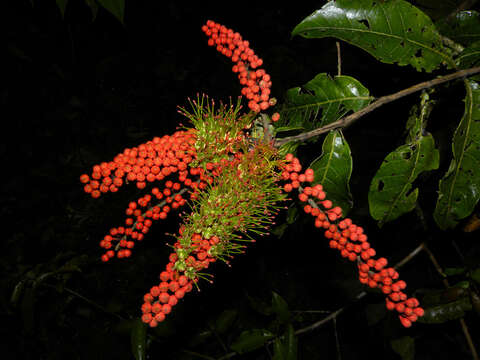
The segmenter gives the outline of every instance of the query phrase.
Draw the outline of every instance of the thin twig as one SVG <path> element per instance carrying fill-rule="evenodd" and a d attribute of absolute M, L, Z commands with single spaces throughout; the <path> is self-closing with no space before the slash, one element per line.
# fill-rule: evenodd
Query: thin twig
<path fill-rule="evenodd" d="M 341 360 L 342 359 L 341 350 L 338 333 L 337 329 L 337 325 L 336 318 L 334 318 L 333 321 L 333 325 L 335 337 L 336 345 L 337 356 L 337 360 Z"/>
<path fill-rule="evenodd" d="M 450 285 L 446 275 L 443 271 L 442 268 L 432 252 L 424 241 L 423 245 L 423 249 L 427 254 L 430 260 L 438 273 L 442 277 L 442 282 L 447 289 Z M 471 353 L 474 360 L 479 360 L 479 357 L 464 318 L 462 316 L 459 321 L 466 340 Z M 428 225 L 425 219 L 423 212 L 418 203 L 416 205 L 416 213 L 419 218 L 422 225 L 423 229 L 427 235 L 427 237 L 431 237 L 429 232 Z"/>
<path fill-rule="evenodd" d="M 100 305 L 89 299 L 77 292 L 67 287 L 63 287 L 62 290 L 80 299 L 89 304 L 93 307 L 103 312 L 116 317 L 120 319 L 120 320 L 124 320 L 126 319 L 119 315 L 108 310 Z M 48 287 L 58 291 L 57 287 L 54 286 L 50 284 L 43 283 L 42 286 Z"/>
<path fill-rule="evenodd" d="M 353 300 L 348 304 L 336 310 L 326 317 L 318 321 L 303 328 L 299 329 L 294 332 L 297 337 L 298 335 L 312 331 L 318 328 L 332 320 L 334 320 L 342 313 L 354 304 L 365 297 L 368 293 L 365 291 L 360 292 L 362 293 L 357 294 Z M 398 269 L 404 265 L 418 255 L 424 247 L 424 243 L 422 243 L 405 257 L 401 261 L 394 265 L 394 268 Z M 231 352 L 219 358 L 218 360 L 226 360 L 234 357 L 239 354 L 235 352 Z M 275 339 L 275 338 L 268 341 L 265 345 L 267 346 L 271 344 Z"/>
<path fill-rule="evenodd" d="M 298 330 L 294 333 L 297 335 L 308 332 L 320 327 L 331 320 L 335 318 L 355 303 L 362 299 L 367 295 L 366 290 L 356 295 L 355 298 L 350 304 L 338 309 L 334 312 L 328 316 L 308 326 Z M 424 247 L 424 242 L 412 251 L 403 259 L 393 266 L 396 270 L 403 266 L 408 262 L 418 255 Z"/>
<path fill-rule="evenodd" d="M 341 64 L 342 66 L 341 57 L 341 53 L 340 42 L 338 41 L 336 42 L 337 56 L 337 75 L 340 76 L 341 74 Z"/>
<path fill-rule="evenodd" d="M 289 142 L 296 141 L 304 141 L 308 139 L 333 130 L 347 127 L 360 118 L 372 111 L 381 106 L 399 99 L 403 97 L 425 89 L 430 88 L 449 81 L 475 74 L 480 72 L 480 66 L 458 71 L 444 76 L 417 84 L 390 95 L 382 96 L 364 108 L 356 112 L 327 125 L 298 135 L 282 138 L 275 141 L 275 146 L 278 147 Z"/>
<path fill-rule="evenodd" d="M 459 319 L 460 324 L 466 340 L 471 353 L 474 360 L 479 360 L 479 356 L 476 349 L 469 331 L 464 318 L 463 317 Z M 440 275 L 442 277 L 442 281 L 445 287 L 449 289 L 450 285 L 449 282 L 441 267 L 433 254 L 425 244 L 424 248 L 436 270 Z"/>

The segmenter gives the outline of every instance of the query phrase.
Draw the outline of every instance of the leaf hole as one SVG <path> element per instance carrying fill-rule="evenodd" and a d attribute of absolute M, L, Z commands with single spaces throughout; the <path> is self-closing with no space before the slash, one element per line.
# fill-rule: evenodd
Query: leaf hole
<path fill-rule="evenodd" d="M 314 95 L 312 91 L 304 87 L 300 87 L 299 94 L 308 95 L 314 96 L 312 95 Z"/>
<path fill-rule="evenodd" d="M 384 187 L 385 184 L 384 183 L 382 180 L 379 180 L 378 187 L 378 191 L 382 191 Z"/>
<path fill-rule="evenodd" d="M 410 159 L 411 157 L 411 153 L 410 151 L 406 151 L 402 153 L 402 158 L 406 160 Z"/>
<path fill-rule="evenodd" d="M 412 186 L 407 192 L 405 195 L 405 198 L 407 198 L 411 195 L 410 194 L 415 190 Z"/>
<path fill-rule="evenodd" d="M 408 32 L 412 32 L 412 28 L 409 27 L 409 29 L 408 27 L 406 31 Z"/>
<path fill-rule="evenodd" d="M 414 57 L 415 57 L 419 58 L 422 57 L 422 51 L 423 50 L 419 49 L 415 52 Z"/>
<path fill-rule="evenodd" d="M 369 23 L 367 19 L 361 19 L 357 21 L 359 22 L 365 26 L 366 26 L 367 29 L 370 29 L 370 27 Z"/>

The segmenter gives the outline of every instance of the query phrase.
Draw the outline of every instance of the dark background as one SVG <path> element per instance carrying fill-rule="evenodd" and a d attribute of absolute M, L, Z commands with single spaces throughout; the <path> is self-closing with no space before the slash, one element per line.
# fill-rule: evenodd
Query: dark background
<path fill-rule="evenodd" d="M 199 92 L 224 101 L 240 92 L 229 61 L 208 46 L 200 28 L 209 18 L 240 32 L 262 59 L 273 80 L 273 95 L 281 101 L 286 89 L 304 84 L 322 71 L 335 76 L 337 70 L 335 41 L 331 39 L 308 40 L 289 36 L 294 26 L 324 2 L 302 1 L 281 3 L 243 2 L 233 5 L 229 2 L 126 1 L 125 26 L 101 8 L 95 21 L 84 1 L 70 0 L 63 20 L 54 1 L 6 1 L 2 5 L 5 60 L 1 70 L 2 140 L 0 148 L 3 164 L 0 211 L 4 222 L 0 260 L 2 357 L 13 359 L 130 359 L 130 321 L 139 316 L 143 294 L 154 284 L 168 257 L 166 232 L 175 233 L 178 227 L 174 217 L 154 227 L 129 260 L 101 264 L 98 242 L 110 228 L 123 222 L 123 209 L 139 192 L 131 188 L 93 200 L 83 192 L 78 175 L 90 171 L 92 165 L 111 159 L 123 149 L 175 131 L 182 118 L 176 110 Z M 260 240 L 229 266 L 216 264 L 214 285 L 203 283 L 200 291 L 188 295 L 149 338 L 149 359 L 197 359 L 186 348 L 217 358 L 226 353 L 221 344 L 230 342 L 241 330 L 268 326 L 271 320 L 255 311 L 255 304 L 270 301 L 272 290 L 284 297 L 291 310 L 316 310 L 333 311 L 352 302 L 355 295 L 364 290 L 356 279 L 355 266 L 340 258 L 308 221 L 299 218 L 280 238 L 273 236 Z M 367 194 L 369 182 L 385 155 L 401 143 L 404 124 L 411 106 L 418 101 L 412 96 L 383 107 L 359 121 L 345 132 L 355 160 L 351 183 L 355 204 L 351 217 L 365 227 L 378 253 L 396 263 L 426 239 L 444 268 L 478 263 L 479 247 L 474 235 L 454 231 L 438 233 L 431 219 L 440 174 L 424 177 L 421 199 L 429 228 L 425 231 L 414 212 L 379 230 L 368 215 Z M 382 295 L 370 294 L 337 319 L 338 349 L 332 323 L 299 337 L 299 359 L 336 359 L 340 350 L 342 359 L 397 358 L 389 342 L 405 335 L 416 339 L 417 359 L 470 358 L 459 324 L 455 321 L 437 325 L 415 324 L 411 330 L 402 329 L 393 314 L 385 314 Z M 380 63 L 366 53 L 347 44 L 342 44 L 342 73 L 356 77 L 375 96 L 389 94 L 434 76 Z M 441 171 L 448 167 L 449 138 L 463 111 L 461 84 L 452 84 L 437 90 L 439 100 L 430 125 L 442 152 Z M 423 253 L 400 271 L 410 290 L 442 287 L 441 280 Z M 198 345 L 193 341 L 227 308 L 237 312 L 235 325 L 219 340 L 214 338 Z M 295 314 L 293 325 L 298 329 L 322 318 L 325 314 Z M 320 154 L 320 142 L 300 149 L 299 153 L 306 163 Z M 269 359 L 268 353 L 262 349 L 237 359 Z M 478 335 L 478 316 L 470 312 L 466 321 Z M 285 214 L 280 215 L 278 223 L 285 222 Z M 58 274 L 63 265 L 68 271 Z"/>

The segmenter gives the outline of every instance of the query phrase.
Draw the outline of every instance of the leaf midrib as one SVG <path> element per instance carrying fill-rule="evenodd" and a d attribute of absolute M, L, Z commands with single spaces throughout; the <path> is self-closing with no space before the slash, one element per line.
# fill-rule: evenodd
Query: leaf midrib
<path fill-rule="evenodd" d="M 402 188 L 402 189 L 395 198 L 391 205 L 387 214 L 384 218 L 384 222 L 390 215 L 394 206 L 398 201 L 403 194 L 408 190 L 407 187 L 408 184 L 412 185 L 414 179 L 412 181 L 412 177 L 414 178 L 415 168 L 416 170 L 419 160 L 421 145 L 421 141 L 417 141 L 417 151 L 415 161 L 407 181 L 403 187 Z"/>
<path fill-rule="evenodd" d="M 455 188 L 455 184 L 457 180 L 459 169 L 461 166 L 465 152 L 466 145 L 468 136 L 469 137 L 471 121 L 473 106 L 473 92 L 470 84 L 467 79 L 464 79 L 467 89 L 467 96 L 469 100 L 469 106 L 468 111 L 465 115 L 465 119 L 468 120 L 464 138 L 463 144 L 461 144 L 461 152 L 460 157 L 454 172 L 454 177 L 453 177 L 448 196 L 446 216 L 451 213 L 452 204 L 451 200 L 453 196 L 453 192 Z M 453 154 L 455 159 L 455 152 L 454 154 Z M 453 146 L 453 150 L 455 149 Z"/>
<path fill-rule="evenodd" d="M 324 105 L 346 101 L 361 100 L 372 100 L 375 98 L 371 96 L 359 96 L 357 97 L 347 97 L 330 100 L 320 102 L 316 102 L 307 104 L 288 107 L 286 107 L 286 111 L 290 111 L 308 108 L 311 107 L 320 107 Z"/>
<path fill-rule="evenodd" d="M 419 42 L 411 39 L 407 37 L 402 37 L 397 35 L 375 31 L 369 30 L 352 28 L 336 27 L 317 26 L 313 27 L 303 28 L 299 33 L 307 31 L 318 30 L 337 30 L 346 31 L 367 33 L 372 34 L 378 36 L 382 36 L 391 38 L 399 40 L 406 40 L 406 41 L 435 53 L 445 59 L 450 60 L 450 57 L 442 52 L 438 51 Z M 339 36 L 337 37 L 351 44 L 352 42 L 345 38 Z"/>

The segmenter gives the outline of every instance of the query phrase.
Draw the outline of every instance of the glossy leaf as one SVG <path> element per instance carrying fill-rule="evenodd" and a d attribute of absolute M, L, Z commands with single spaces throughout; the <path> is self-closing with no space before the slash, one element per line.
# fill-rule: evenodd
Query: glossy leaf
<path fill-rule="evenodd" d="M 380 1 L 376 0 L 338 0 L 329 2 L 306 18 L 294 28 L 292 35 L 300 35 L 306 38 L 315 38 L 332 37 L 340 39 L 363 49 L 382 62 L 401 65 L 411 65 L 418 71 L 424 70 L 429 72 L 439 67 L 442 62 L 451 63 L 449 50 L 444 48 L 440 36 L 430 18 L 414 6 L 403 0 Z"/>
<path fill-rule="evenodd" d="M 368 105 L 372 99 L 369 94 L 368 89 L 363 86 L 359 81 L 349 76 L 336 76 L 332 78 L 325 73 L 320 73 L 302 87 L 296 87 L 288 90 L 286 94 L 285 104 L 282 110 L 282 116 L 277 126 L 281 129 L 304 129 L 306 130 L 326 125 L 339 119 L 347 113 L 351 111 L 355 112 Z"/>
<path fill-rule="evenodd" d="M 124 20 L 125 0 L 98 0 L 98 3 L 109 12 L 113 15 L 123 24 Z"/>
<path fill-rule="evenodd" d="M 350 192 L 349 182 L 352 170 L 352 160 L 350 148 L 341 131 L 337 130 L 330 132 L 325 138 L 322 147 L 322 152 L 321 156 L 314 160 L 310 166 L 314 170 L 315 174 L 314 184 L 322 184 L 327 195 L 327 198 L 331 200 L 335 206 L 341 206 L 344 216 L 348 213 L 353 204 L 352 196 Z"/>
<path fill-rule="evenodd" d="M 276 314 L 278 319 L 280 323 L 287 323 L 290 319 L 290 313 L 289 311 L 287 302 L 278 294 L 276 292 L 272 292 L 272 311 Z"/>
<path fill-rule="evenodd" d="M 446 36 L 452 40 L 466 46 L 480 40 L 480 13 L 473 10 L 465 10 L 459 12 L 452 18 L 444 19 L 438 22 L 436 25 L 439 31 L 445 36 Z"/>
<path fill-rule="evenodd" d="M 453 136 L 452 147 L 453 156 L 449 168 L 444 176 L 440 181 L 439 188 L 439 194 L 434 214 L 434 218 L 436 222 L 441 229 L 453 228 L 460 220 L 470 215 L 474 209 L 480 197 L 480 90 L 479 86 L 476 82 L 469 80 L 465 80 L 466 93 L 465 102 L 465 108 L 463 117 Z"/>
<path fill-rule="evenodd" d="M 131 336 L 131 346 L 132 352 L 136 360 L 142 360 L 146 359 L 146 344 L 147 328 L 146 324 L 141 321 L 140 319 L 136 319 L 133 323 L 130 336 Z"/>
<path fill-rule="evenodd" d="M 437 169 L 439 164 L 439 153 L 435 146 L 434 138 L 429 134 L 423 135 L 423 127 L 418 125 L 423 120 L 417 117 L 418 121 L 412 126 L 417 129 L 416 136 L 409 135 L 412 142 L 402 145 L 386 156 L 371 183 L 368 196 L 370 213 L 372 217 L 378 221 L 379 226 L 382 226 L 385 222 L 389 222 L 414 209 L 418 195 L 418 188 L 413 189 L 413 183 L 422 172 Z"/>
<path fill-rule="evenodd" d="M 417 320 L 420 322 L 433 324 L 431 323 L 443 323 L 451 320 L 455 320 L 464 317 L 466 311 L 472 310 L 472 305 L 469 297 L 463 297 L 458 300 L 444 304 L 426 308 L 424 316 L 421 317 Z"/>
<path fill-rule="evenodd" d="M 273 345 L 274 349 L 273 360 L 297 360 L 297 353 L 298 343 L 296 335 L 292 325 L 289 325 L 285 334 L 275 340 Z"/>
<path fill-rule="evenodd" d="M 68 2 L 68 0 L 56 0 L 57 7 L 58 7 L 61 13 L 62 19 L 64 18 L 65 14 L 66 7 Z"/>
<path fill-rule="evenodd" d="M 268 341 L 274 337 L 275 335 L 268 330 L 264 329 L 254 329 L 252 330 L 243 331 L 237 339 L 233 343 L 231 346 L 231 349 L 238 353 L 244 353 L 252 351 L 261 347 Z"/>

